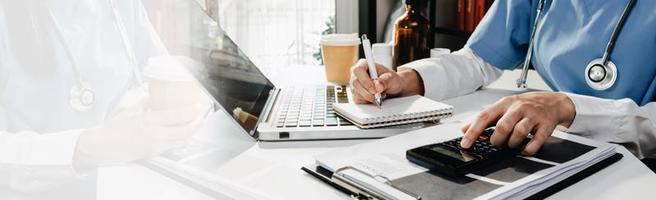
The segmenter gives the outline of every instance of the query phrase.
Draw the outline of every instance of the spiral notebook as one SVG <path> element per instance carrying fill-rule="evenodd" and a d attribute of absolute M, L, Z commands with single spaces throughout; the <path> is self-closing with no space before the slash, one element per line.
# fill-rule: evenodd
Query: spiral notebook
<path fill-rule="evenodd" d="M 453 106 L 438 102 L 419 95 L 389 99 L 384 101 L 381 108 L 375 105 L 371 104 L 338 103 L 333 105 L 334 109 L 338 115 L 348 120 L 360 128 L 373 128 L 414 123 L 432 121 L 437 121 L 451 116 L 453 111 Z"/>

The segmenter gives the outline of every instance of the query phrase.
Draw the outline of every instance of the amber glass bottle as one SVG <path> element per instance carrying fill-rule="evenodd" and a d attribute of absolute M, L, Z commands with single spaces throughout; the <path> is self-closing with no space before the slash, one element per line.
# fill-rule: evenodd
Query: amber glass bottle
<path fill-rule="evenodd" d="M 427 0 L 405 0 L 405 13 L 397 19 L 395 24 L 394 49 L 394 70 L 397 70 L 397 67 L 412 61 L 424 58 L 428 58 L 430 55 L 429 38 L 431 33 L 429 20 L 421 14 L 421 11 L 425 9 L 427 4 Z"/>

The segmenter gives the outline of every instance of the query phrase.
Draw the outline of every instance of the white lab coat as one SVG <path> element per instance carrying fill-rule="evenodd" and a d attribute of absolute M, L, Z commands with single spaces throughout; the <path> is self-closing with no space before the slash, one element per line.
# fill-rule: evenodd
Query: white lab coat
<path fill-rule="evenodd" d="M 644 106 L 638 106 L 632 99 L 611 100 L 569 93 L 565 93 L 573 101 L 576 111 L 576 115 L 572 125 L 564 131 L 603 141 L 623 144 L 635 155 L 639 158 L 650 157 L 656 157 L 656 103 L 649 103 Z M 456 52 L 439 57 L 420 60 L 401 66 L 400 70 L 415 69 L 422 77 L 425 90 L 425 96 L 437 100 L 445 99 L 460 96 L 474 91 L 492 83 L 502 75 L 503 71 L 491 65 L 478 56 L 470 49 L 466 47 Z"/>
<path fill-rule="evenodd" d="M 163 55 L 167 53 L 148 20 L 145 10 L 140 1 L 126 0 L 114 0 L 121 17 L 118 22 L 125 24 L 128 42 L 134 50 L 138 66 L 132 65 L 121 42 L 121 35 L 116 27 L 109 2 L 100 0 L 60 0 L 52 1 L 30 0 L 0 0 L 0 184 L 22 191 L 36 191 L 79 175 L 71 166 L 77 139 L 80 133 L 89 128 L 101 126 L 111 117 L 117 106 L 127 91 L 140 85 L 135 74 L 140 76 L 141 69 L 150 57 Z M 87 82 L 95 92 L 95 103 L 91 109 L 83 112 L 73 110 L 69 104 L 70 90 L 77 83 L 71 65 L 71 61 L 65 53 L 63 45 L 68 45 L 71 50 L 83 80 Z M 64 44 L 57 37 L 54 27 L 48 17 L 46 8 L 50 8 L 64 36 Z"/>

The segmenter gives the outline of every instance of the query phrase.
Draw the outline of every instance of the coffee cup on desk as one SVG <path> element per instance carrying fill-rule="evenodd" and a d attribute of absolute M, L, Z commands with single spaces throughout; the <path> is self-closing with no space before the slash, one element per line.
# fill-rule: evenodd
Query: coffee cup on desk
<path fill-rule="evenodd" d="M 327 81 L 333 83 L 343 85 L 348 85 L 350 78 L 350 68 L 357 60 L 359 56 L 359 49 L 360 41 L 357 34 L 331 34 L 322 36 L 320 43 L 323 61 L 325 65 L 326 75 Z"/>
<path fill-rule="evenodd" d="M 202 104 L 209 104 L 209 100 L 199 85 L 194 78 L 185 68 L 185 64 L 192 64 L 191 61 L 185 61 L 187 58 L 168 56 L 150 58 L 147 65 L 144 69 L 144 77 L 148 84 L 149 96 L 146 106 L 147 109 L 157 111 L 177 109 L 192 106 L 196 106 Z"/>

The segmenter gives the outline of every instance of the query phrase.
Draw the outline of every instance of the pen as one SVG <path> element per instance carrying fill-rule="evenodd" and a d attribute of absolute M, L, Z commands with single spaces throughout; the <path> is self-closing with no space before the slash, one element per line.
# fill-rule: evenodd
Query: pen
<path fill-rule="evenodd" d="M 372 46 L 369 39 L 366 36 L 366 34 L 362 34 L 362 43 L 365 56 L 365 58 L 367 61 L 369 74 L 371 78 L 374 82 L 378 80 L 378 76 L 376 68 L 375 62 L 372 55 Z M 375 100 L 378 107 L 381 108 L 382 104 L 381 95 L 380 93 L 376 92 L 375 96 Z"/>

